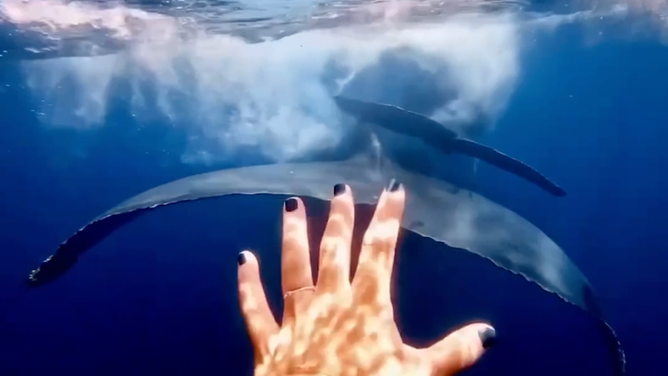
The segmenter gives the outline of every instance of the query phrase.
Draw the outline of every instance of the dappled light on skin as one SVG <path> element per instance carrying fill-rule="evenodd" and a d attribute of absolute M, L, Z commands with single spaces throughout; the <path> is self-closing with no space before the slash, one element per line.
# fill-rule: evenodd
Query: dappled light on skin
<path fill-rule="evenodd" d="M 350 272 L 351 249 L 355 219 L 353 196 L 350 187 L 337 184 L 331 204 L 330 214 L 320 246 L 320 266 L 316 284 L 312 281 L 306 218 L 303 201 L 293 197 L 286 201 L 283 214 L 282 287 L 284 298 L 283 324 L 278 324 L 269 307 L 260 278 L 258 261 L 252 253 L 246 251 L 239 254 L 239 299 L 241 309 L 254 350 L 256 376 L 302 376 L 311 375 L 334 376 L 373 376 L 380 375 L 449 376 L 471 366 L 481 357 L 490 341 L 485 341 L 486 336 L 495 336 L 494 328 L 484 323 L 474 323 L 456 330 L 431 347 L 418 349 L 404 343 L 395 322 L 390 290 L 396 246 L 405 204 L 405 192 L 402 186 L 393 181 L 380 197 L 375 213 L 363 237 L 358 264 L 351 281 Z"/>

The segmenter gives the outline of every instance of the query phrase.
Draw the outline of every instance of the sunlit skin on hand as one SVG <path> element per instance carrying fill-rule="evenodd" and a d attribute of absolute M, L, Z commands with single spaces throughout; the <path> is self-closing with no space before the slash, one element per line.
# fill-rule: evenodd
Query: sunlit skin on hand
<path fill-rule="evenodd" d="M 474 364 L 494 341 L 496 331 L 489 325 L 481 322 L 467 325 L 451 333 L 430 347 L 419 349 L 403 343 L 394 319 L 390 288 L 396 246 L 405 204 L 405 191 L 401 185 L 393 181 L 382 193 L 369 226 L 363 237 L 359 262 L 351 282 L 350 267 L 354 214 L 353 191 L 343 183 L 335 186 L 328 220 L 321 244 L 317 284 L 313 281 L 310 262 L 306 215 L 303 203 L 299 198 L 290 198 L 284 203 L 281 266 L 281 278 L 284 306 L 282 325 L 278 325 L 269 307 L 260 278 L 258 261 L 252 253 L 245 251 L 239 255 L 238 283 L 240 306 L 254 350 L 254 376 L 301 376 L 312 375 L 335 376 L 450 376 Z"/>

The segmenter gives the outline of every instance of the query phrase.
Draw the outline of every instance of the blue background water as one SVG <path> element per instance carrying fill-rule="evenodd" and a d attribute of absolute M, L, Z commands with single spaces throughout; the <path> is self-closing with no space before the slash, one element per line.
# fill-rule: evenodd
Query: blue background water
<path fill-rule="evenodd" d="M 110 112 L 106 127 L 86 131 L 45 129 L 36 119 L 23 87 L 18 65 L 10 62 L 0 65 L 0 115 L 0 294 L 4 311 L 0 331 L 0 375 L 37 375 L 45 372 L 70 375 L 211 374 L 251 374 L 251 353 L 236 306 L 235 253 L 249 245 L 259 251 L 272 300 L 277 300 L 278 222 L 280 202 L 264 198 L 189 204 L 145 216 L 114 234 L 79 262 L 72 272 L 55 284 L 24 294 L 20 284 L 27 272 L 76 229 L 96 215 L 135 193 L 177 178 L 231 164 L 211 166 L 185 165 L 179 159 L 185 140 L 179 129 L 147 126 L 137 129 L 122 107 Z M 560 28 L 555 34 L 539 37 L 522 57 L 523 70 L 520 82 L 495 131 L 484 137 L 485 142 L 535 166 L 566 188 L 570 194 L 564 199 L 553 199 L 522 181 L 483 165 L 479 168 L 480 191 L 533 222 L 560 244 L 595 286 L 608 319 L 616 329 L 627 352 L 629 375 L 668 374 L 663 352 L 668 332 L 664 324 L 668 309 L 661 296 L 668 285 L 663 229 L 668 221 L 667 175 L 663 172 L 668 155 L 665 144 L 668 134 L 667 48 L 653 39 L 603 41 L 591 46 L 583 45 L 583 30 L 575 26 Z M 601 334 L 592 327 L 592 321 L 576 309 L 527 282 L 475 258 L 462 255 L 456 264 L 430 263 L 430 242 L 407 238 L 399 261 L 400 326 L 409 340 L 418 343 L 435 339 L 451 326 L 475 316 L 490 319 L 497 328 L 502 340 L 469 374 L 558 375 L 604 375 L 610 365 Z M 464 299 L 471 311 L 457 309 Z M 447 288 L 430 285 L 451 283 Z"/>

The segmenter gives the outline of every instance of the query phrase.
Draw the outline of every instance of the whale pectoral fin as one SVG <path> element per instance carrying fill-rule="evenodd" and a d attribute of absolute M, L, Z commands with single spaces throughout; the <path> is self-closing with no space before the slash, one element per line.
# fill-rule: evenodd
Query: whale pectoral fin
<path fill-rule="evenodd" d="M 405 230 L 435 241 L 437 252 L 451 252 L 453 248 L 474 254 L 491 261 L 497 266 L 524 277 L 587 312 L 601 322 L 618 376 L 624 375 L 625 357 L 620 343 L 611 327 L 604 321 L 591 287 L 586 278 L 560 247 L 537 227 L 510 210 L 472 192 L 442 181 L 400 168 L 389 161 L 383 169 L 377 169 L 378 158 L 371 154 L 364 153 L 343 161 L 262 165 L 215 171 L 187 177 L 147 190 L 123 202 L 97 217 L 60 245 L 53 256 L 49 257 L 31 275 L 26 284 L 32 287 L 48 284 L 58 279 L 74 266 L 79 258 L 119 228 L 145 213 L 152 212 L 165 206 L 224 196 L 240 198 L 261 195 L 276 197 L 278 209 L 281 201 L 290 196 L 297 196 L 316 199 L 325 213 L 334 184 L 345 182 L 352 188 L 357 205 L 373 206 L 390 177 L 402 182 L 406 188 L 407 200 L 402 226 Z M 528 167 L 492 149 L 473 143 L 459 142 L 459 152 L 480 158 L 509 170 Z"/>
<path fill-rule="evenodd" d="M 555 196 L 562 197 L 567 193 L 560 187 L 528 165 L 497 150 L 470 140 L 457 138 L 451 142 L 452 151 L 479 159 L 523 178 Z"/>

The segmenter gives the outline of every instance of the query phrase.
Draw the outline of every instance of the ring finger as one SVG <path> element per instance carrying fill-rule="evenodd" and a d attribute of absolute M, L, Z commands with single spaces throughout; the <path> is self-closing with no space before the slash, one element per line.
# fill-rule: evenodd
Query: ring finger
<path fill-rule="evenodd" d="M 312 289 L 314 285 L 312 275 L 310 260 L 306 215 L 304 205 L 301 199 L 294 197 L 285 200 L 283 214 L 283 228 L 281 262 L 281 278 L 282 290 L 284 297 L 284 319 L 294 316 L 294 312 L 297 302 L 303 294 L 300 290 L 305 290 Z"/>

